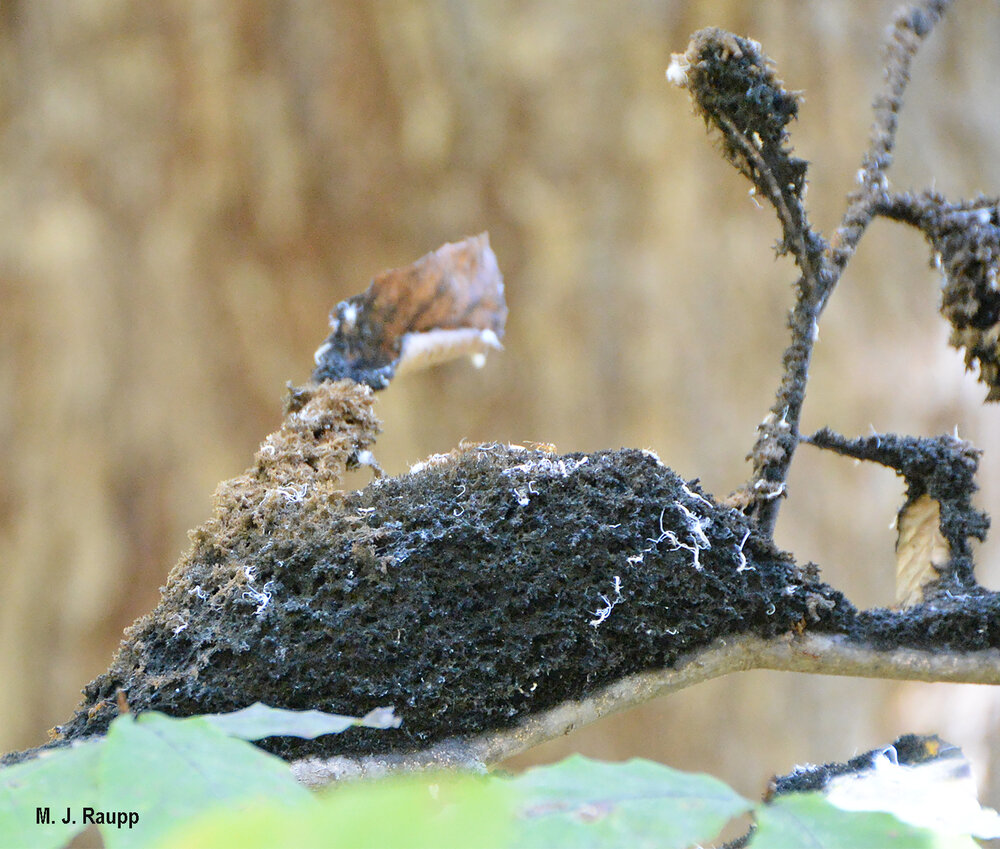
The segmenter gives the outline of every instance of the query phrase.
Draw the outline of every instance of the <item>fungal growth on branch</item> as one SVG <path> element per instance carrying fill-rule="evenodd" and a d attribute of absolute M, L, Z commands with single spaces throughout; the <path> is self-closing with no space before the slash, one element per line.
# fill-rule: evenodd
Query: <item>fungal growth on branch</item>
<path fill-rule="evenodd" d="M 712 27 L 695 33 L 685 53 L 674 55 L 666 78 L 689 91 L 695 110 L 721 138 L 724 157 L 752 183 L 752 192 L 767 199 L 774 208 L 783 231 L 776 251 L 793 255 L 801 273 L 796 286 L 796 302 L 790 321 L 793 337 L 784 357 L 785 373 L 774 405 L 762 424 L 751 456 L 754 466 L 753 478 L 729 500 L 753 517 L 763 533 L 773 533 L 780 500 L 784 496 L 787 472 L 798 443 L 798 424 L 805 391 L 815 327 L 831 281 L 822 256 L 828 245 L 810 228 L 804 204 L 807 163 L 792 155 L 786 126 L 798 115 L 798 100 L 775 75 L 772 64 L 758 43 Z"/>
<path fill-rule="evenodd" d="M 785 228 L 785 237 L 778 247 L 779 254 L 806 247 L 788 242 L 808 231 L 802 204 L 806 188 L 807 162 L 792 155 L 786 126 L 798 115 L 798 94 L 786 90 L 782 81 L 775 76 L 773 64 L 763 52 L 759 43 L 716 28 L 708 28 L 695 33 L 685 53 L 674 55 L 666 74 L 669 80 L 689 91 L 695 110 L 720 136 L 724 157 L 752 183 L 754 192 L 767 198 L 775 208 Z M 822 247 L 817 244 L 812 247 L 814 254 Z"/>
<path fill-rule="evenodd" d="M 972 506 L 972 497 L 977 488 L 974 481 L 981 453 L 969 443 L 952 436 L 942 436 L 934 438 L 879 434 L 849 440 L 826 428 L 804 440 L 809 444 L 860 460 L 874 461 L 895 470 L 907 483 L 906 499 L 897 516 L 897 604 L 909 606 L 937 596 L 981 591 L 975 580 L 971 540 L 985 541 L 990 517 Z"/>
<path fill-rule="evenodd" d="M 829 244 L 811 229 L 804 207 L 806 164 L 791 153 L 786 127 L 798 112 L 798 97 L 785 89 L 758 44 L 718 29 L 702 30 L 672 63 L 667 77 L 690 92 L 696 109 L 721 137 L 723 154 L 775 208 L 782 230 L 778 251 L 792 254 L 798 267 L 783 376 L 750 456 L 754 470 L 748 483 L 722 503 L 669 469 L 651 452 L 627 449 L 559 456 L 551 446 L 475 444 L 429 458 L 398 478 L 381 476 L 359 491 L 344 491 L 343 472 L 360 465 L 376 467 L 374 393 L 407 367 L 498 348 L 506 317 L 502 280 L 486 234 L 436 250 L 408 268 L 386 272 L 335 310 L 310 383 L 290 389 L 283 426 L 265 440 L 246 473 L 218 487 L 214 517 L 191 534 L 192 547 L 171 572 L 157 608 L 130 627 L 109 669 L 85 688 L 83 705 L 47 745 L 58 746 L 104 732 L 121 707 L 183 715 L 239 709 L 255 702 L 357 716 L 387 706 L 403 721 L 397 730 L 360 729 L 315 739 L 271 738 L 260 745 L 293 760 L 303 780 L 320 783 L 345 772 L 345 756 L 359 769 L 442 761 L 489 764 L 618 709 L 707 678 L 756 667 L 848 675 L 1000 683 L 1000 595 L 981 588 L 975 580 L 972 541 L 984 539 L 989 520 L 971 505 L 979 453 L 963 441 L 881 434 L 854 440 L 824 429 L 807 440 L 811 445 L 890 466 L 907 480 L 907 499 L 899 514 L 899 607 L 859 611 L 811 565 L 775 548 L 772 532 L 795 450 L 817 323 L 866 226 L 877 215 L 903 220 L 925 232 L 947 273 L 942 309 L 996 400 L 1000 300 L 997 295 L 998 220 L 995 201 L 949 204 L 935 194 L 892 194 L 886 177 L 910 63 L 947 4 L 928 0 L 898 13 L 887 42 L 885 87 L 876 99 L 871 140 L 840 227 Z"/>
<path fill-rule="evenodd" d="M 932 264 L 942 271 L 941 313 L 953 328 L 949 342 L 956 348 L 965 350 L 965 366 L 970 370 L 978 365 L 978 379 L 988 387 L 987 402 L 1000 401 L 1000 255 L 1000 212 L 997 198 L 980 197 L 970 201 L 950 203 L 937 192 L 926 191 L 915 196 L 905 193 L 888 195 L 877 209 L 880 215 L 907 223 L 921 230 L 932 247 Z"/>

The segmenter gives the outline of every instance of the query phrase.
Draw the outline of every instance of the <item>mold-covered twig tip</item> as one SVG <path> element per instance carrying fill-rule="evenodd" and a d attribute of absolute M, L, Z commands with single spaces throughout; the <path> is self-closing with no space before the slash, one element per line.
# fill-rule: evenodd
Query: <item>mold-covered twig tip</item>
<path fill-rule="evenodd" d="M 787 142 L 786 126 L 798 113 L 799 98 L 797 93 L 786 90 L 782 81 L 775 76 L 773 64 L 757 42 L 717 28 L 707 28 L 694 33 L 685 53 L 673 55 L 666 74 L 669 81 L 688 90 L 698 114 L 721 133 L 725 157 L 756 185 L 759 190 L 775 203 L 774 191 L 784 195 L 789 193 L 800 199 L 804 188 L 807 162 L 791 155 Z M 773 173 L 773 184 L 764 175 L 765 170 Z"/>
<path fill-rule="evenodd" d="M 971 200 L 953 203 L 937 192 L 927 191 L 918 194 L 900 193 L 889 195 L 876 207 L 877 214 L 912 225 L 924 234 L 932 249 L 932 265 L 942 272 L 940 312 L 951 326 L 950 345 L 963 350 L 966 370 L 979 369 L 978 379 L 989 388 L 985 402 L 1000 402 L 1000 256 L 1000 201 L 995 197 L 980 196 Z"/>

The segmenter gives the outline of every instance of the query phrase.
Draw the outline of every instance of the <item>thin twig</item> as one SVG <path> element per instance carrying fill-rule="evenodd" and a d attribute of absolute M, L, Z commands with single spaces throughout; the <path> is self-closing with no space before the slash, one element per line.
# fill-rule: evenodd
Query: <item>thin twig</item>
<path fill-rule="evenodd" d="M 735 125 L 726 115 L 719 113 L 713 117 L 727 132 L 732 140 L 738 141 L 743 154 L 765 182 L 769 199 L 773 205 L 783 228 L 784 242 L 790 249 L 803 275 L 803 283 L 816 288 L 821 267 L 821 250 L 809 249 L 807 238 L 811 235 L 813 243 L 826 244 L 817 236 L 813 235 L 804 208 L 798 199 L 789 193 L 789 198 L 781 189 L 771 167 L 750 140 Z M 789 206 L 788 199 L 794 201 L 794 206 Z"/>
<path fill-rule="evenodd" d="M 892 161 L 899 112 L 910 76 L 910 65 L 920 45 L 939 20 L 951 0 L 926 0 L 905 8 L 897 13 L 886 44 L 885 85 L 873 103 L 874 121 L 868 150 L 863 157 L 858 189 L 849 196 L 847 209 L 830 245 L 823 245 L 814 270 L 800 261 L 803 279 L 797 288 L 796 301 L 789 322 L 792 338 L 783 356 L 784 374 L 769 415 L 759 427 L 759 434 L 750 457 L 754 464 L 753 474 L 745 489 L 757 527 L 763 534 L 773 535 L 790 465 L 798 443 L 800 419 L 818 321 L 832 292 L 867 226 L 880 207 L 886 204 L 888 185 L 886 173 Z M 797 238 L 800 244 L 822 245 L 803 218 Z"/>
<path fill-rule="evenodd" d="M 824 296 L 824 303 L 856 249 L 858 242 L 880 204 L 884 202 L 888 187 L 886 173 L 892 162 L 899 114 L 909 80 L 912 61 L 923 40 L 928 36 L 950 4 L 952 0 L 927 0 L 900 10 L 896 16 L 886 45 L 885 84 L 873 103 L 874 118 L 869 146 L 863 158 L 858 177 L 859 187 L 848 197 L 848 207 L 833 238 L 829 252 L 829 260 L 836 271 Z"/>

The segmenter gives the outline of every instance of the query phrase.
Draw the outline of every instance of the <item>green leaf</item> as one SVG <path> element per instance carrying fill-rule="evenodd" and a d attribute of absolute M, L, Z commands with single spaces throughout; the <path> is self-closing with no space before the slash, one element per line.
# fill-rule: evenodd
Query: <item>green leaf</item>
<path fill-rule="evenodd" d="M 340 733 L 349 728 L 357 725 L 382 729 L 399 727 L 402 721 L 394 715 L 392 708 L 376 708 L 361 719 L 322 712 L 318 710 L 296 711 L 270 707 L 258 702 L 248 707 L 231 713 L 204 715 L 203 719 L 228 734 L 246 740 L 256 740 L 271 736 L 292 736 L 311 739 L 327 734 Z"/>
<path fill-rule="evenodd" d="M 753 849 L 862 849 L 869 846 L 884 849 L 974 849 L 978 845 L 971 837 L 941 834 L 902 822 L 890 814 L 881 812 L 848 812 L 835 807 L 819 795 L 810 793 L 781 796 L 773 803 L 760 806 L 757 811 L 757 829 L 749 845 Z"/>
<path fill-rule="evenodd" d="M 245 812 L 228 810 L 206 815 L 166 836 L 160 845 L 166 849 L 181 846 L 191 849 L 292 849 L 315 846 L 372 849 L 503 849 L 508 846 L 513 800 L 507 782 L 489 781 L 479 776 L 444 774 L 437 776 L 411 776 L 353 782 L 322 794 L 317 805 L 291 806 L 267 803 Z"/>
<path fill-rule="evenodd" d="M 89 740 L 74 746 L 45 752 L 33 760 L 0 769 L 0 847 L 36 847 L 40 849 L 62 846 L 87 826 L 80 820 L 83 806 L 93 806 L 97 798 L 97 768 L 103 740 Z M 47 816 L 49 823 L 38 822 Z M 68 823 L 62 822 L 69 812 Z"/>
<path fill-rule="evenodd" d="M 656 847 L 660 849 L 679 848 L 711 840 L 730 819 L 750 809 L 752 805 L 721 781 L 709 776 L 686 774 L 652 762 L 638 759 L 619 764 L 597 762 L 580 756 L 573 756 L 556 765 L 532 769 L 511 782 L 520 794 L 520 827 L 515 845 L 519 847 Z"/>
<path fill-rule="evenodd" d="M 248 743 L 230 737 L 200 717 L 174 719 L 153 711 L 136 716 L 121 716 L 110 725 L 98 771 L 100 787 L 100 811 L 110 813 L 118 811 L 138 813 L 138 822 L 131 828 L 102 825 L 101 833 L 108 849 L 148 845 L 183 821 L 214 807 L 232 804 L 245 811 L 263 799 L 279 802 L 311 801 L 311 794 L 294 780 L 286 763 Z"/>
<path fill-rule="evenodd" d="M 214 807 L 236 804 L 245 809 L 263 797 L 278 802 L 314 803 L 312 795 L 294 780 L 286 763 L 231 735 L 253 738 L 276 735 L 311 737 L 341 731 L 357 723 L 379 728 L 398 726 L 399 722 L 390 709 L 377 709 L 360 720 L 312 711 L 300 712 L 272 709 L 259 704 L 231 714 L 174 719 L 155 712 L 122 716 L 113 721 L 106 737 L 49 752 L 22 764 L 0 769 L 0 847 L 55 847 L 64 845 L 90 823 L 97 824 L 107 847 L 145 846 L 182 821 Z"/>

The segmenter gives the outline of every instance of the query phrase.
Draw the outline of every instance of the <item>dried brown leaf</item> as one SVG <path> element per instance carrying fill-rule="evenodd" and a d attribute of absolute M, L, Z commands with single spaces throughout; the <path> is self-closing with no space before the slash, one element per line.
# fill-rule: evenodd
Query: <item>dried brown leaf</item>
<path fill-rule="evenodd" d="M 365 292 L 339 303 L 330 316 L 331 333 L 316 353 L 315 380 L 334 380 L 347 377 L 376 389 L 384 388 L 396 373 L 422 368 L 462 356 L 481 356 L 491 349 L 499 349 L 507 314 L 502 276 L 486 233 L 455 243 L 446 244 L 406 267 L 389 270 L 375 277 Z"/>
<path fill-rule="evenodd" d="M 899 606 L 906 607 L 922 602 L 924 587 L 939 577 L 939 570 L 948 564 L 951 556 L 950 546 L 940 530 L 940 502 L 925 493 L 902 509 L 898 518 L 898 535 L 896 547 L 896 601 Z"/>

